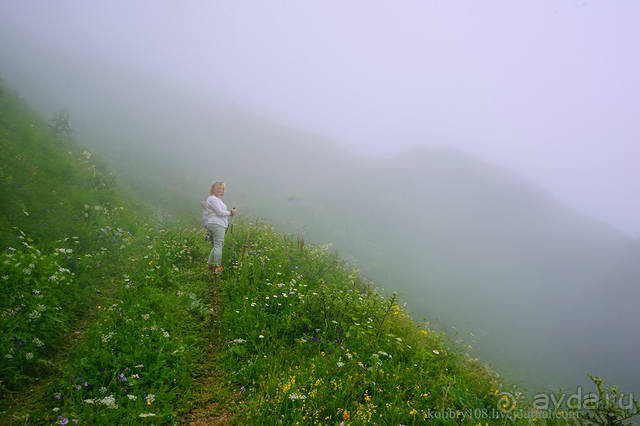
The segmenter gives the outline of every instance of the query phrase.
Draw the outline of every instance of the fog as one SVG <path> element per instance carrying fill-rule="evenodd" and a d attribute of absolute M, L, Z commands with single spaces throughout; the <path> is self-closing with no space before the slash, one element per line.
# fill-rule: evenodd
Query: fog
<path fill-rule="evenodd" d="M 400 4 L 368 2 L 279 2 L 255 4 L 236 2 L 173 4 L 111 2 L 102 6 L 64 2 L 5 2 L 0 8 L 0 76 L 47 118 L 64 106 L 69 109 L 76 139 L 100 154 L 122 183 L 141 199 L 161 206 L 169 214 L 199 216 L 198 204 L 212 179 L 225 179 L 229 189 L 226 202 L 248 216 L 262 217 L 291 232 L 302 233 L 315 243 L 329 243 L 383 288 L 400 293 L 417 320 L 426 317 L 451 333 L 455 326 L 476 356 L 493 364 L 501 373 L 531 389 L 571 387 L 587 383 L 586 373 L 597 374 L 629 391 L 640 392 L 640 371 L 636 366 L 640 331 L 634 304 L 640 292 L 640 174 L 635 164 L 639 155 L 640 68 L 634 46 L 640 31 L 633 25 L 640 6 L 630 2 L 408 2 Z"/>

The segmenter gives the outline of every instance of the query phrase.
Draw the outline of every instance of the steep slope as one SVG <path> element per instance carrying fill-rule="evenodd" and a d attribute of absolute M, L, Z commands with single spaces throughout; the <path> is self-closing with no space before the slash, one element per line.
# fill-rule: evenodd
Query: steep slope
<path fill-rule="evenodd" d="M 169 420 L 189 411 L 196 372 L 211 373 L 213 367 L 198 365 L 202 356 L 213 357 L 215 339 L 211 327 L 211 282 L 200 271 L 202 236 L 193 229 L 180 228 L 178 232 L 168 233 L 149 215 L 150 209 L 134 205 L 118 188 L 112 175 L 103 170 L 92 153 L 76 145 L 66 132 L 57 131 L 31 111 L 17 96 L 0 84 L 0 174 L 3 180 L 0 196 L 0 239 L 3 249 L 0 255 L 0 390 L 3 396 L 0 403 L 3 424 L 24 423 L 135 423 L 146 417 L 162 416 Z M 229 394 L 223 381 L 217 385 L 219 398 Z"/>
<path fill-rule="evenodd" d="M 66 98 L 83 139 L 108 160 L 109 166 L 136 189 L 138 197 L 164 206 L 175 215 L 190 214 L 212 179 L 226 179 L 231 203 L 290 232 L 303 232 L 315 242 L 328 243 L 361 266 L 362 270 L 387 288 L 398 290 L 411 302 L 410 308 L 418 316 L 435 315 L 442 325 L 486 336 L 475 346 L 476 354 L 495 361 L 504 370 L 530 372 L 522 378 L 535 387 L 573 386 L 588 380 L 585 372 L 604 369 L 607 376 L 631 389 L 640 389 L 640 377 L 632 372 L 633 354 L 638 351 L 636 318 L 632 301 L 638 294 L 640 244 L 570 209 L 541 188 L 510 171 L 501 170 L 457 152 L 435 149 L 418 150 L 383 161 L 369 161 L 344 152 L 326 139 L 275 124 L 192 89 L 114 72 L 116 78 L 108 79 L 99 103 L 87 109 L 81 97 Z M 615 364 L 606 360 L 611 352 L 621 355 Z M 505 320 L 491 313 L 505 307 Z M 593 342 L 593 333 L 602 335 L 605 342 Z M 513 352 L 500 349 L 516 341 Z M 617 333 L 605 332 L 615 326 Z"/>
<path fill-rule="evenodd" d="M 10 422 L 58 423 L 229 422 L 236 416 L 243 423 L 283 422 L 292 423 L 390 422 L 394 423 L 484 421 L 527 424 L 546 418 L 551 425 L 578 414 L 559 407 L 533 411 L 517 388 L 508 387 L 486 367 L 442 333 L 410 319 L 396 295 L 384 297 L 371 282 L 324 247 L 313 246 L 259 222 L 239 223 L 226 241 L 223 277 L 210 276 L 201 266 L 208 250 L 199 229 L 184 224 L 168 229 L 142 208 L 132 207 L 89 151 L 76 147 L 68 137 L 54 132 L 4 87 L 0 87 L 0 140 L 3 150 L 2 175 L 10 184 L 2 191 L 2 281 L 1 348 L 9 348 L 0 362 L 0 381 L 5 395 L 2 415 Z M 592 414 L 608 413 L 619 418 L 633 415 L 601 405 Z M 341 197 L 324 197 L 329 212 Z M 372 192 L 376 196 L 387 181 L 382 176 Z"/>
<path fill-rule="evenodd" d="M 476 354 L 495 361 L 503 370 L 518 371 L 533 388 L 569 386 L 588 382 L 586 372 L 599 370 L 630 389 L 640 389 L 640 376 L 632 372 L 633 354 L 638 350 L 636 317 L 632 301 L 638 294 L 640 248 L 638 242 L 570 209 L 545 190 L 507 170 L 501 170 L 458 152 L 436 149 L 417 150 L 383 161 L 366 160 L 344 152 L 325 139 L 277 125 L 189 89 L 170 87 L 158 92 L 151 81 L 138 90 L 139 97 L 124 107 L 116 89 L 98 110 L 78 112 L 88 139 L 126 179 L 139 183 L 140 196 L 167 204 L 183 214 L 191 210 L 213 179 L 227 180 L 231 203 L 291 232 L 302 232 L 317 243 L 331 242 L 342 254 L 355 261 L 365 273 L 389 289 L 400 291 L 411 302 L 410 309 L 418 315 L 435 315 L 442 325 L 487 336 L 475 345 Z M 614 364 L 606 360 L 612 351 L 620 356 Z M 513 352 L 499 349 L 516 341 Z M 593 332 L 602 336 L 605 342 L 593 342 Z M 156 191 L 158 181 L 164 182 L 165 191 Z M 503 318 L 491 313 L 504 308 Z M 131 125 L 130 116 L 143 117 Z M 606 332 L 615 326 L 617 333 Z"/>

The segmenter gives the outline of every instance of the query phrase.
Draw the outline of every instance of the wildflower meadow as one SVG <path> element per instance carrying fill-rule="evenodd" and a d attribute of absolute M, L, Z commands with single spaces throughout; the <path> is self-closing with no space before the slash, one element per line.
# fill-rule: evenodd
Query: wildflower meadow
<path fill-rule="evenodd" d="M 64 114 L 56 116 L 55 126 L 35 114 L 15 95 L 0 84 L 0 242 L 0 411 L 2 424 L 355 424 L 583 424 L 623 424 L 640 412 L 640 407 L 624 409 L 602 395 L 625 396 L 596 377 L 599 393 L 590 406 L 573 409 L 538 410 L 526 395 L 427 321 L 414 321 L 406 305 L 395 293 L 386 293 L 327 247 L 305 243 L 303 236 L 284 233 L 257 219 L 238 220 L 226 236 L 222 274 L 204 268 L 210 246 L 198 224 L 197 205 L 193 217 L 168 218 L 153 213 L 163 207 L 137 202 L 126 185 L 117 181 L 95 154 L 75 143 Z"/>

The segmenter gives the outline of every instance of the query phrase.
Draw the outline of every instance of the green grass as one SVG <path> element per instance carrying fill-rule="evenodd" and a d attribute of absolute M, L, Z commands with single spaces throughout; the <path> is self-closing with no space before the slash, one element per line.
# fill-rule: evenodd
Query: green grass
<path fill-rule="evenodd" d="M 359 273 L 346 265 L 335 255 L 320 247 L 306 246 L 266 225 L 256 224 L 238 226 L 227 248 L 229 265 L 222 297 L 222 326 L 228 339 L 224 348 L 226 366 L 236 384 L 245 388 L 243 420 L 270 418 L 285 424 L 310 423 L 336 424 L 342 422 L 400 424 L 421 423 L 433 415 L 429 412 L 444 409 L 465 411 L 494 409 L 502 384 L 490 371 L 455 347 L 444 334 L 435 332 L 426 325 L 420 326 L 409 319 L 395 296 L 386 297 L 377 292 Z"/>
<path fill-rule="evenodd" d="M 61 349 L 73 324 L 84 316 L 88 302 L 100 292 L 111 289 L 110 274 L 119 270 L 122 260 L 133 247 L 136 233 L 142 222 L 137 213 L 113 186 L 113 178 L 108 175 L 91 158 L 90 154 L 69 140 L 54 134 L 46 123 L 34 114 L 15 96 L 0 85 L 0 173 L 3 183 L 0 187 L 0 280 L 0 390 L 5 396 L 0 403 L 0 408 L 6 407 L 27 386 L 56 371 L 60 367 L 52 363 L 53 355 Z"/>
<path fill-rule="evenodd" d="M 225 241 L 223 274 L 217 277 L 203 268 L 209 249 L 201 230 L 193 227 L 200 211 L 184 223 L 164 224 L 151 217 L 152 208 L 133 202 L 92 154 L 64 135 L 58 135 L 0 83 L 0 176 L 5 184 L 0 186 L 0 359 L 1 423 L 118 424 L 168 423 L 305 424 L 477 424 L 565 424 L 564 418 L 535 418 L 514 417 L 518 410 L 532 410 L 531 402 L 482 363 L 472 358 L 446 335 L 411 319 L 403 303 L 394 295 L 383 295 L 373 284 L 325 247 L 306 245 L 302 239 L 281 233 L 261 222 L 238 222 Z M 620 424 L 635 413 L 619 409 L 602 398 L 581 415 L 596 423 Z M 600 395 L 619 392 L 596 380 Z M 567 410 L 558 406 L 546 415 L 566 415 Z"/>

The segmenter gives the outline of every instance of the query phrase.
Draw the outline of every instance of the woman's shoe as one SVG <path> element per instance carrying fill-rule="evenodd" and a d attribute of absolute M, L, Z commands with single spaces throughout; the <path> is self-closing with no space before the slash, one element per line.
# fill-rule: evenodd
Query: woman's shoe
<path fill-rule="evenodd" d="M 221 266 L 217 266 L 214 270 L 214 273 L 221 273 L 223 271 L 223 267 L 220 265 Z"/>
<path fill-rule="evenodd" d="M 213 268 L 214 270 L 214 266 L 209 264 L 207 264 L 206 267 L 206 269 L 212 270 Z"/>

